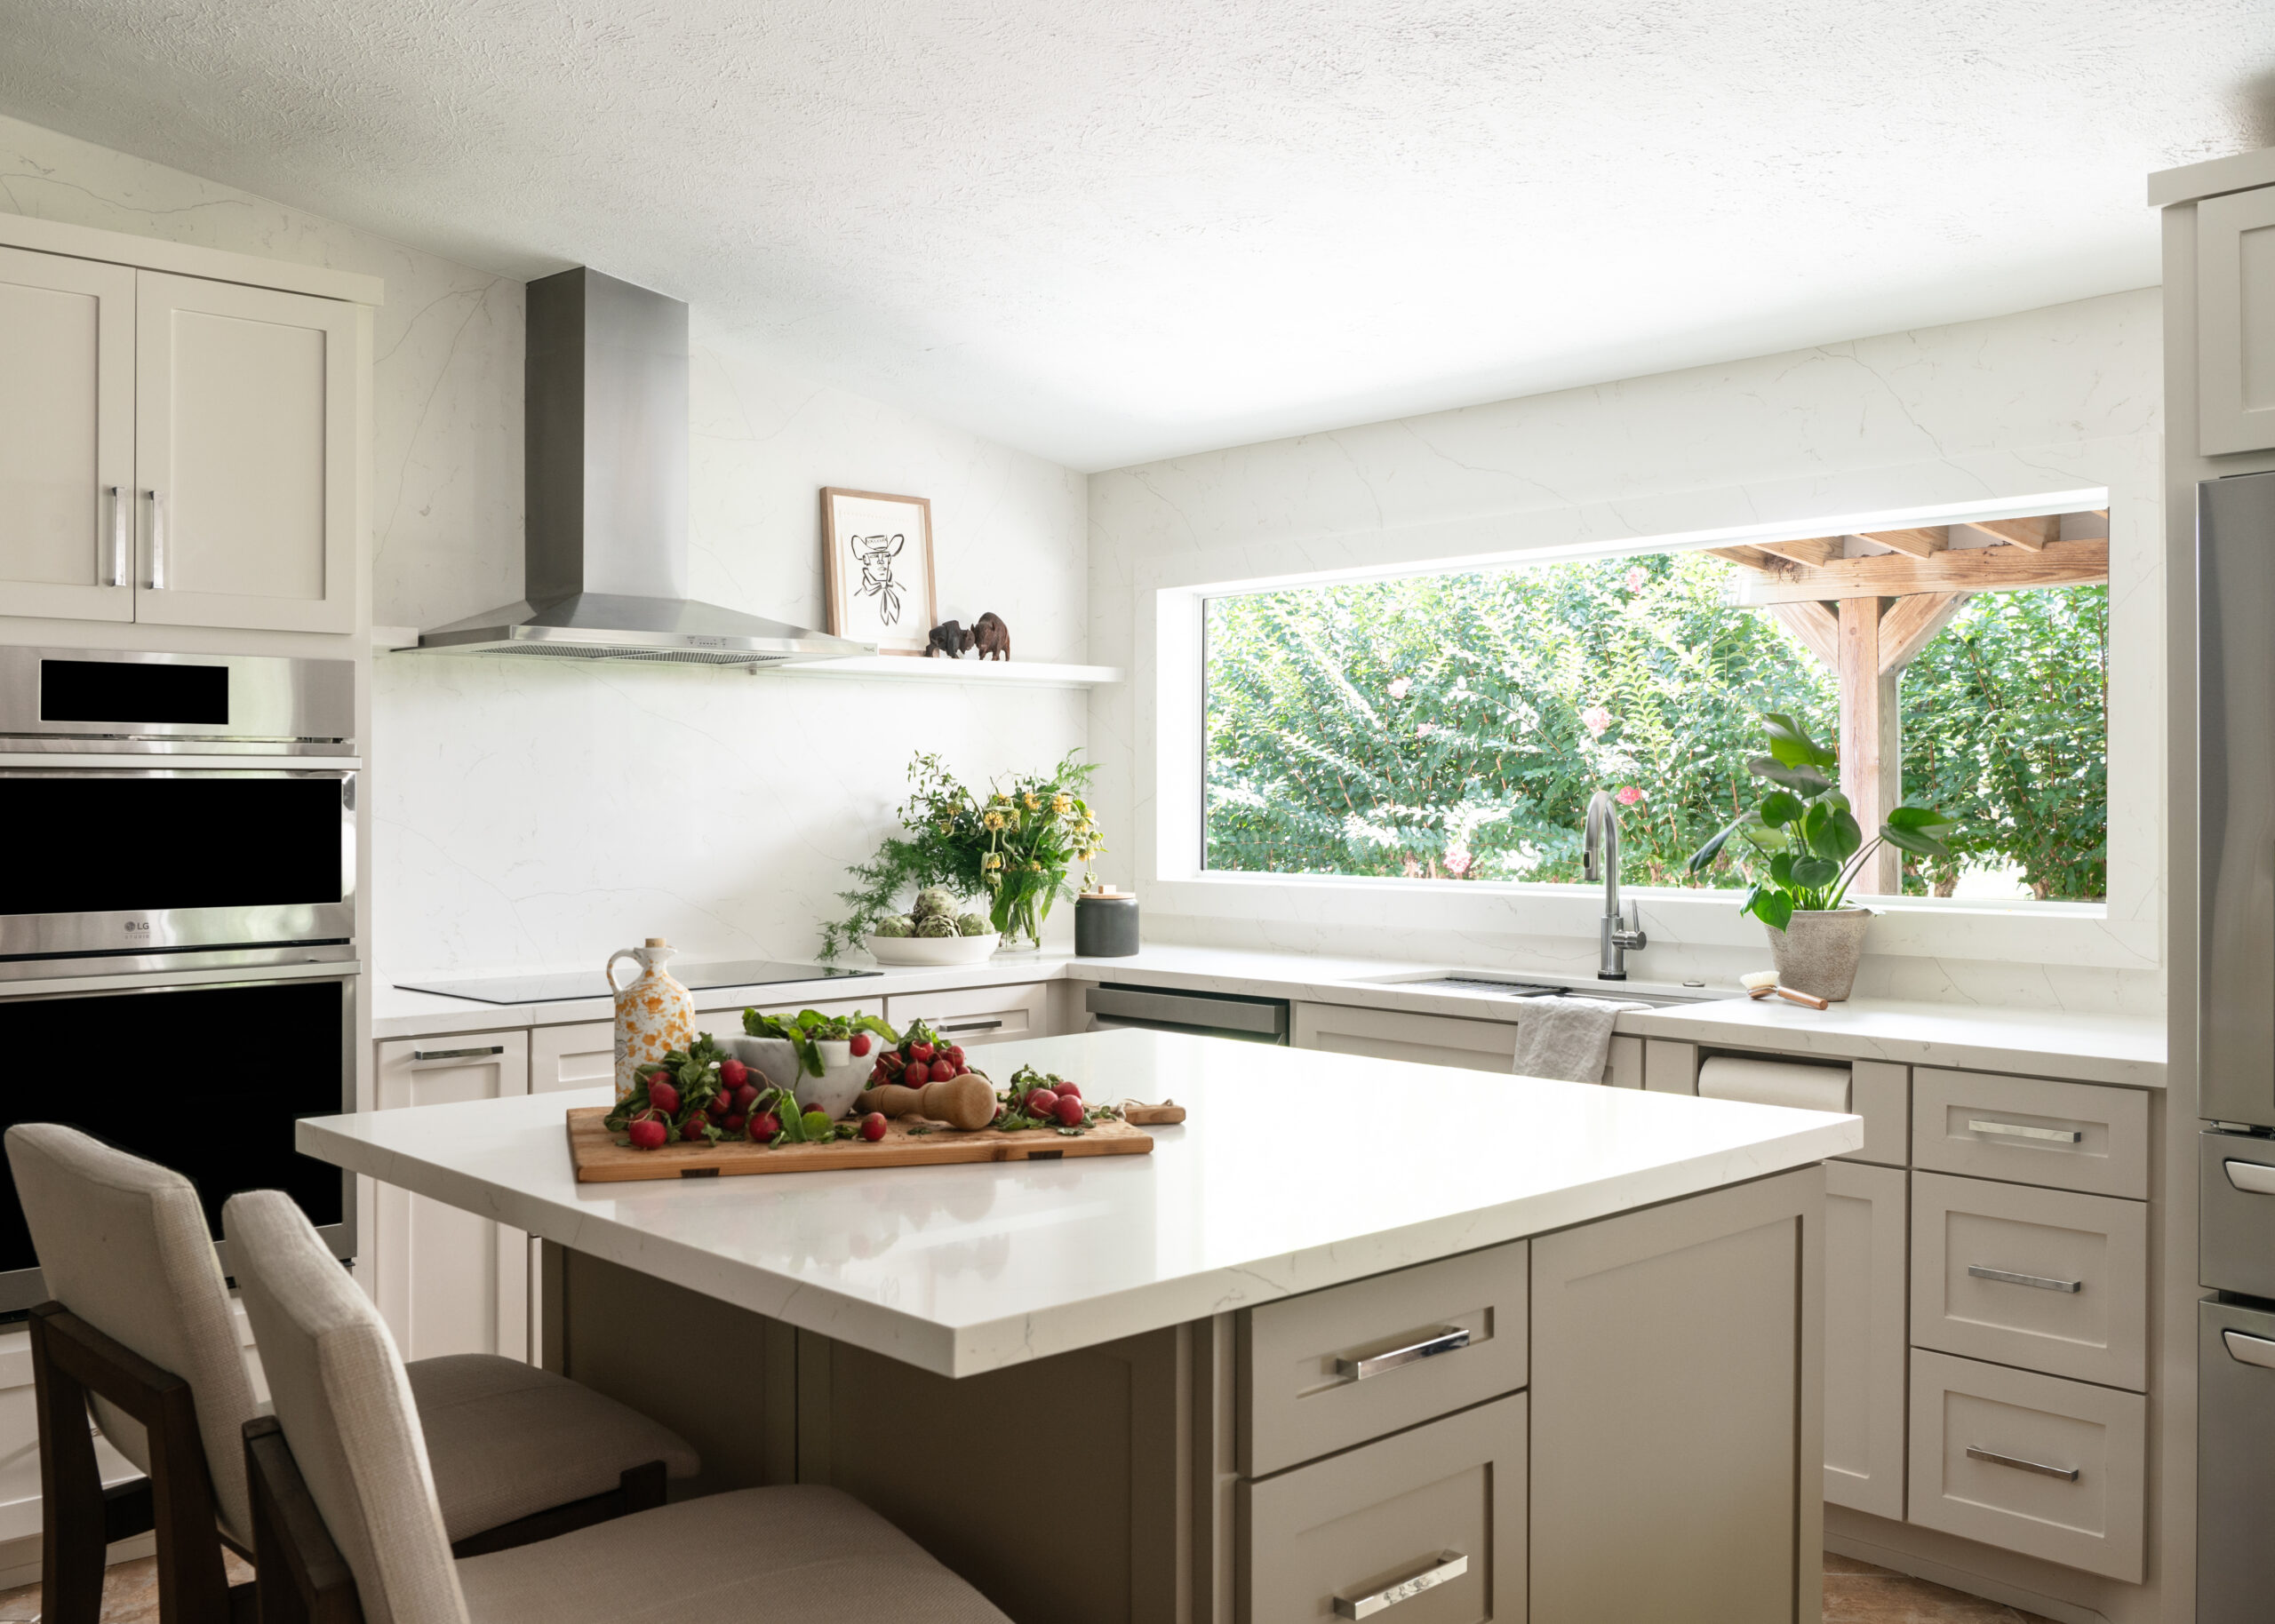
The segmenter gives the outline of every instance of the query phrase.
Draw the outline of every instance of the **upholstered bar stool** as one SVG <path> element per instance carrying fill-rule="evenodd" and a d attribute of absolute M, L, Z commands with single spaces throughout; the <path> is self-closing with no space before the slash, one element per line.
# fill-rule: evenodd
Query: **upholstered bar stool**
<path fill-rule="evenodd" d="M 253 1542 L 242 1428 L 259 1413 L 234 1325 L 228 1291 L 196 1190 L 185 1177 L 57 1124 L 11 1126 L 5 1150 L 52 1301 L 33 1310 L 30 1327 L 38 1402 L 44 1501 L 44 1616 L 52 1624 L 93 1624 L 100 1610 L 106 1542 L 156 1527 L 161 1614 L 171 1624 L 198 1624 L 231 1616 L 220 1543 L 250 1556 Z M 693 1477 L 700 1462 L 683 1439 L 636 1413 L 556 1374 L 496 1356 L 462 1355 L 421 1360 L 409 1367 L 408 1385 L 425 1422 L 445 1537 L 461 1556 L 514 1545 L 663 1503 L 666 1477 Z M 85 1416 L 90 1406 L 105 1436 L 149 1477 L 107 1493 L 100 1486 Z M 329 1267 L 344 1289 L 361 1296 L 335 1259 Z"/>
<path fill-rule="evenodd" d="M 453 1560 L 429 1470 L 419 1413 L 392 1339 L 372 1305 L 336 1268 L 307 1217 L 281 1191 L 233 1196 L 223 1216 L 246 1308 L 271 1387 L 275 1413 L 245 1429 L 264 1624 L 359 1619 L 398 1624 L 1006 1624 L 1003 1614 L 889 1524 L 838 1491 L 811 1485 L 746 1489 L 672 1505 L 499 1553 Z M 291 1575 L 291 1595 L 274 1590 L 275 1575 Z"/>

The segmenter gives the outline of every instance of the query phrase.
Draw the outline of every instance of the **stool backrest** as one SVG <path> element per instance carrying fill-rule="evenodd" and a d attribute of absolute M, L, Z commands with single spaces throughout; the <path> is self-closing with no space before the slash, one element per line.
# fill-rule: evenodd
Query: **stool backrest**
<path fill-rule="evenodd" d="M 197 1191 L 186 1177 L 59 1124 L 19 1124 L 5 1131 L 5 1150 L 48 1294 L 92 1326 L 190 1384 L 218 1516 L 233 1538 L 249 1542 L 251 1531 L 240 1429 L 256 1411 L 227 1291 Z M 93 1397 L 96 1420 L 114 1445 L 147 1472 L 151 1463 L 142 1426 L 100 1397 Z"/>
<path fill-rule="evenodd" d="M 275 1417 L 330 1533 L 355 1577 L 362 1609 L 369 1624 L 468 1624 L 466 1607 L 433 1483 L 420 1424 L 402 1360 L 381 1318 L 290 1198 L 280 1191 L 253 1191 L 233 1196 L 224 1208 L 224 1226 L 270 1389 Z"/>

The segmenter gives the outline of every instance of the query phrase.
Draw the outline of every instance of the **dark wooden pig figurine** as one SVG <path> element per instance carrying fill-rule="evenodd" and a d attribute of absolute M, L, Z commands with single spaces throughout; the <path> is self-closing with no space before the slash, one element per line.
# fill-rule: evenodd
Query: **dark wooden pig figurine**
<path fill-rule="evenodd" d="M 1008 661 L 1010 646 L 1007 625 L 998 616 L 992 611 L 980 614 L 967 634 L 968 646 L 977 646 L 981 659 L 994 658 Z"/>

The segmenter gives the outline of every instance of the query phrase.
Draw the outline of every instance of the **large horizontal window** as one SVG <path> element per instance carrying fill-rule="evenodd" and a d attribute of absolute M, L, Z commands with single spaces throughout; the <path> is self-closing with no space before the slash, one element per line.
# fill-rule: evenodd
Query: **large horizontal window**
<path fill-rule="evenodd" d="M 1986 897 L 2097 901 L 2105 890 L 2106 528 L 2102 514 L 2074 515 L 1530 566 L 1215 596 L 1206 607 L 1205 867 L 1218 871 L 1471 880 L 1578 880 L 1584 808 L 1600 787 L 1621 804 L 1624 881 L 1661 886 L 1743 884 L 1731 864 L 1693 877 L 1685 859 L 1760 792 L 1747 769 L 1766 711 L 1797 715 L 1822 739 L 1843 741 L 1843 783 L 1862 812 L 1912 799 L 1957 816 L 1953 862 L 1887 870 L 1860 891 Z"/>

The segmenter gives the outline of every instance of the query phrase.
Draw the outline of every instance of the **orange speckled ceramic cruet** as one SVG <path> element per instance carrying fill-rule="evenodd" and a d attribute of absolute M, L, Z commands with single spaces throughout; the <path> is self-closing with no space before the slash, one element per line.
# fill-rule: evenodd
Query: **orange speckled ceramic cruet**
<path fill-rule="evenodd" d="M 668 1051 L 686 1048 L 694 1038 L 693 995 L 664 967 L 676 952 L 665 938 L 651 937 L 643 948 L 620 950 L 611 956 L 604 973 L 615 995 L 614 1035 L 614 1075 L 616 1099 L 620 1103 L 632 1092 L 635 1073 L 661 1062 Z M 615 980 L 615 966 L 620 960 L 630 959 L 641 969 L 635 979 L 619 988 Z"/>

